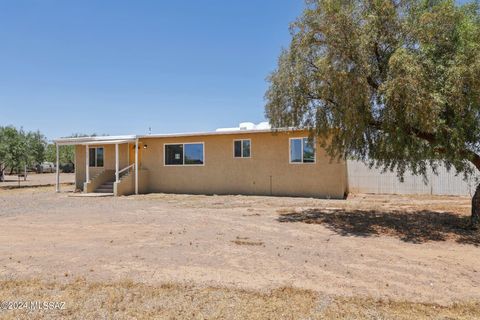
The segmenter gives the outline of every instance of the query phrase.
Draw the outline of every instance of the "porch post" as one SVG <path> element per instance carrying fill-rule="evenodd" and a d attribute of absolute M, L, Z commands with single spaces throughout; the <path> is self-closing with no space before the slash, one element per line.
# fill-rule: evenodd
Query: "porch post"
<path fill-rule="evenodd" d="M 89 180 L 89 147 L 90 146 L 86 145 L 86 158 L 85 156 L 86 162 L 86 181 L 88 184 Z"/>
<path fill-rule="evenodd" d="M 138 137 L 135 142 L 135 194 L 138 195 Z"/>
<path fill-rule="evenodd" d="M 59 170 L 59 146 L 57 142 L 56 144 L 56 191 L 57 193 L 60 192 L 60 187 Z"/>
<path fill-rule="evenodd" d="M 115 145 L 115 162 L 116 178 L 116 182 L 119 182 L 119 145 L 117 142 Z"/>

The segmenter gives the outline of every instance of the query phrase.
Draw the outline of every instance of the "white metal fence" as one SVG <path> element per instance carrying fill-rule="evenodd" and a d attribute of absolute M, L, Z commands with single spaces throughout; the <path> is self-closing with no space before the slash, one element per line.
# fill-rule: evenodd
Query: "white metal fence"
<path fill-rule="evenodd" d="M 463 175 L 456 176 L 454 170 L 448 171 L 443 167 L 438 168 L 438 175 L 435 175 L 431 169 L 428 170 L 428 182 L 425 184 L 422 176 L 416 176 L 406 171 L 404 178 L 404 182 L 400 182 L 395 172 L 389 172 L 382 173 L 381 169 L 370 169 L 363 163 L 349 160 L 347 163 L 348 167 L 349 191 L 355 193 L 397 194 L 421 194 L 444 195 L 453 195 L 472 196 L 475 191 L 476 185 L 475 178 L 471 178 L 467 181 L 463 180 Z"/>

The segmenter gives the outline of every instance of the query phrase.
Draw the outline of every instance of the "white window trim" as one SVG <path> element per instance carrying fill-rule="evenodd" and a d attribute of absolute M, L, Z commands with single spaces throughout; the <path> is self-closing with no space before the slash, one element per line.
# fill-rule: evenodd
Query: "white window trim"
<path fill-rule="evenodd" d="M 105 150 L 104 146 L 97 146 L 95 147 L 89 147 L 89 151 L 91 149 L 95 149 L 95 158 L 94 156 L 95 162 L 95 166 L 90 166 L 90 164 L 89 163 L 89 168 L 104 168 L 105 166 Z M 103 166 L 98 166 L 97 163 L 97 149 L 98 149 L 101 148 L 103 149 Z M 90 161 L 90 156 L 89 159 Z"/>
<path fill-rule="evenodd" d="M 234 139 L 233 142 L 233 158 L 236 159 L 248 159 L 252 158 L 252 144 L 251 139 Z M 250 142 L 250 156 L 248 157 L 244 157 L 243 154 L 243 141 L 245 141 L 246 140 Z M 236 141 L 240 141 L 241 143 L 241 155 L 240 157 L 236 157 L 235 154 L 235 143 Z"/>
<path fill-rule="evenodd" d="M 308 137 L 291 137 L 293 138 L 289 138 L 289 164 L 296 164 L 303 165 L 316 164 L 317 149 L 316 146 L 316 139 L 313 140 L 314 148 L 314 161 L 312 162 L 304 162 L 303 155 L 303 148 L 304 150 L 303 141 L 304 139 L 308 139 Z M 301 162 L 292 162 L 291 156 L 291 152 L 292 140 L 297 140 L 299 139 L 302 141 L 301 146 Z"/>
<path fill-rule="evenodd" d="M 205 166 L 206 161 L 205 160 L 205 144 L 202 140 L 202 142 L 190 142 L 182 143 L 184 142 L 174 143 L 164 143 L 163 154 L 163 165 L 167 167 L 192 167 Z M 189 145 L 190 144 L 202 144 L 203 148 L 202 147 L 203 157 L 203 164 L 185 164 L 185 145 Z M 166 164 L 166 160 L 165 156 L 166 154 L 166 146 L 168 145 L 183 145 L 182 151 L 183 151 L 182 157 L 184 163 L 182 164 Z"/>

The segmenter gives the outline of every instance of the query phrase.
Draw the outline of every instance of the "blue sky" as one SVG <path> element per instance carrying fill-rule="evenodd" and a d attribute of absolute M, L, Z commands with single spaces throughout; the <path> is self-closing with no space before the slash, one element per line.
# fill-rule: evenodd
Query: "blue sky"
<path fill-rule="evenodd" d="M 303 0 L 257 0 L 227 1 L 223 0 L 143 1 L 104 0 L 100 1 L 26 0 L 0 1 L 0 125 L 22 126 L 27 130 L 40 129 L 50 139 L 77 132 L 114 134 L 147 133 L 150 126 L 155 133 L 213 130 L 218 127 L 235 126 L 242 121 L 264 121 L 264 93 L 267 87 L 265 78 L 275 67 L 279 53 L 289 42 L 289 24 L 303 11 Z"/>
<path fill-rule="evenodd" d="M 264 120 L 264 93 L 267 87 L 265 79 L 274 68 L 281 48 L 287 46 L 290 40 L 288 26 L 301 12 L 304 6 L 303 0 L 137 0 L 87 0 L 75 1 L 53 0 L 0 0 L 0 125 L 11 124 L 29 130 L 39 129 L 50 139 L 77 133 L 122 134 L 147 133 L 150 126 L 153 133 L 165 133 L 213 130 L 218 127 L 234 126 L 243 121 L 259 122 Z"/>

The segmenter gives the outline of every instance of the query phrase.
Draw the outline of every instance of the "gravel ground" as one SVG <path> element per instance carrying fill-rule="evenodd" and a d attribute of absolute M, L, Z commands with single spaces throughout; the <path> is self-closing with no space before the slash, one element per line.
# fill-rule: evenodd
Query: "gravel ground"
<path fill-rule="evenodd" d="M 129 280 L 150 285 L 169 283 L 253 290 L 262 292 L 281 287 L 308 289 L 323 295 L 339 297 L 360 297 L 444 304 L 480 300 L 480 239 L 477 233 L 467 230 L 469 199 L 460 197 L 386 196 L 354 195 L 345 200 L 322 200 L 316 199 L 243 196 L 213 196 L 156 194 L 113 198 L 71 198 L 68 192 L 55 194 L 52 187 L 0 190 L 0 244 L 0 280 L 38 279 L 57 282 L 67 281 L 79 277 L 92 281 L 108 282 Z"/>

